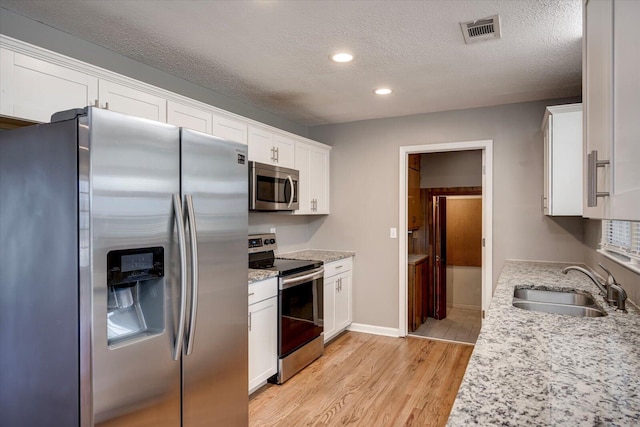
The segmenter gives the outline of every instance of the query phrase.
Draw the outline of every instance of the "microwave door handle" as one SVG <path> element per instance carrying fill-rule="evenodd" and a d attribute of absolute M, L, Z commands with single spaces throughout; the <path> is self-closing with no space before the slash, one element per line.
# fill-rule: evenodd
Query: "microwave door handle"
<path fill-rule="evenodd" d="M 173 194 L 173 202 L 174 214 L 178 235 L 178 241 L 180 260 L 180 304 L 178 328 L 174 346 L 173 360 L 178 361 L 182 352 L 182 345 L 184 337 L 184 332 L 186 309 L 186 299 L 187 295 L 186 288 L 186 271 L 187 267 L 186 252 L 186 241 L 184 225 L 182 218 L 182 206 L 179 194 Z"/>
<path fill-rule="evenodd" d="M 192 195 L 188 194 L 185 198 L 186 199 L 187 215 L 187 221 L 189 225 L 191 248 L 191 297 L 191 307 L 190 311 L 191 315 L 187 337 L 186 354 L 189 355 L 192 353 L 193 347 L 196 324 L 196 319 L 198 303 L 199 284 L 198 277 L 198 259 L 197 238 L 197 234 L 195 218 Z"/>
<path fill-rule="evenodd" d="M 291 187 L 291 197 L 289 202 L 287 206 L 290 209 L 295 198 L 295 190 L 293 181 L 290 175 L 288 175 L 287 178 L 290 183 Z"/>

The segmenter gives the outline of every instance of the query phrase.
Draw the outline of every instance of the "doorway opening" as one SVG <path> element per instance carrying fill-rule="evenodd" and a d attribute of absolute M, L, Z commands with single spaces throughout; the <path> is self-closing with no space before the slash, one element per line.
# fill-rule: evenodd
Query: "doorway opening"
<path fill-rule="evenodd" d="M 399 234 L 399 336 L 409 334 L 474 344 L 479 332 L 482 316 L 489 306 L 492 293 L 492 208 L 492 141 L 472 141 L 453 143 L 400 147 L 400 230 L 407 231 Z M 472 163 L 474 167 L 461 167 L 442 173 L 443 169 L 455 167 L 456 162 L 445 161 L 448 157 Z M 421 169 L 421 161 L 428 170 Z"/>

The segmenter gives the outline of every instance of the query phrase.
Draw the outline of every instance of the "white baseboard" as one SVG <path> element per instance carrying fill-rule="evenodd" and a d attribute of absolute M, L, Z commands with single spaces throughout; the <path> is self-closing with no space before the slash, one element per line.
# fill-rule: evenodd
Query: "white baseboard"
<path fill-rule="evenodd" d="M 398 328 L 391 328 L 365 324 L 353 323 L 346 329 L 349 331 L 359 332 L 377 335 L 395 337 L 400 337 L 399 330 Z"/>

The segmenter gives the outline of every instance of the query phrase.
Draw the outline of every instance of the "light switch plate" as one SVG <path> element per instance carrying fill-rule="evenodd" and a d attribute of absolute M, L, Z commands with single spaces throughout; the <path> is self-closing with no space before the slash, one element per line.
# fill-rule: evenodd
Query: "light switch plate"
<path fill-rule="evenodd" d="M 271 227 L 270 229 L 270 233 L 274 233 L 274 234 L 276 233 L 276 229 L 275 227 Z"/>
<path fill-rule="evenodd" d="M 394 239 L 397 238 L 397 228 L 390 228 L 390 238 Z"/>

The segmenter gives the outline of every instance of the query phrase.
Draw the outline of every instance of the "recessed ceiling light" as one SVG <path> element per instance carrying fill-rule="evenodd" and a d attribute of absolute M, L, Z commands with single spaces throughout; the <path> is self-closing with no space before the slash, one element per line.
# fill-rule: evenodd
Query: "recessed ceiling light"
<path fill-rule="evenodd" d="M 387 95 L 392 93 L 392 90 L 388 88 L 379 88 L 374 90 L 374 93 L 378 95 Z"/>
<path fill-rule="evenodd" d="M 342 63 L 344 63 L 349 62 L 353 60 L 353 55 L 350 54 L 345 52 L 341 52 L 341 53 L 334 54 L 330 56 L 330 59 L 335 62 Z"/>

